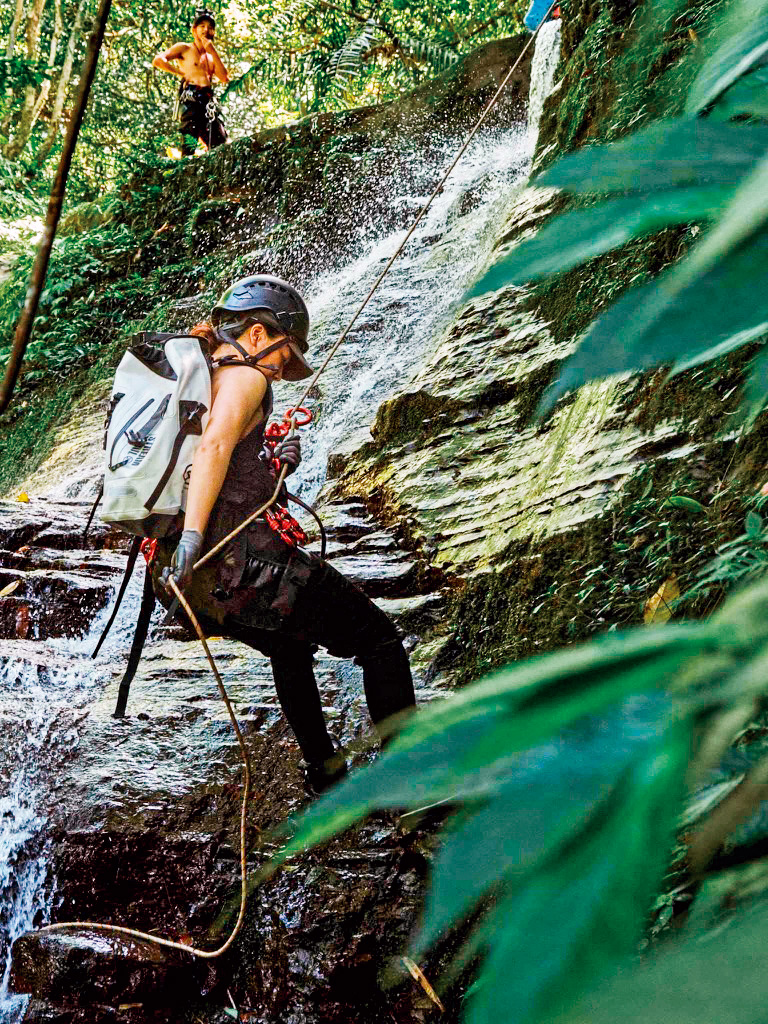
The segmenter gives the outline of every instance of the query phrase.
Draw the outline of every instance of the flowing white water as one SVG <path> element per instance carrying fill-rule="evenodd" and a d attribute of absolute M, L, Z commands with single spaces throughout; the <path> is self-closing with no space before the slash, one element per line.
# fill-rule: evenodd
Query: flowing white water
<path fill-rule="evenodd" d="M 475 276 L 488 260 L 513 190 L 527 179 L 543 98 L 551 87 L 558 58 L 559 24 L 545 25 L 537 39 L 532 71 L 531 130 L 518 124 L 475 141 L 321 381 L 317 423 L 305 434 L 303 462 L 291 485 L 308 499 L 314 498 L 325 480 L 328 455 L 342 446 L 352 448 L 367 438 L 367 429 L 378 405 L 404 384 L 419 365 Z M 10 945 L 15 938 L 47 917 L 54 894 L 48 875 L 40 792 L 47 774 L 68 758 L 79 741 L 78 723 L 110 677 L 110 661 L 123 662 L 137 603 L 136 590 L 120 617 L 124 627 L 115 631 L 97 663 L 87 658 L 107 613 L 106 608 L 85 638 L 76 641 L 52 640 L 38 657 L 0 657 L 0 711 L 5 749 L 0 767 L 0 1024 L 17 1024 L 26 1001 L 7 992 Z M 403 236 L 400 231 L 369 241 L 362 252 L 344 268 L 315 276 L 308 293 L 313 326 L 312 359 L 318 365 Z M 73 474 L 60 473 L 57 490 L 59 496 L 86 493 L 96 475 L 99 457 L 89 433 L 80 449 L 68 454 L 69 464 L 85 463 Z M 417 211 L 426 196 L 392 195 L 392 205 Z M 299 386 L 280 385 L 280 409 L 289 405 Z"/>
<path fill-rule="evenodd" d="M 123 658 L 138 608 L 138 587 L 135 579 L 129 589 L 123 622 L 109 638 L 97 662 L 89 656 L 110 612 L 108 606 L 96 617 L 87 635 L 77 639 L 56 638 L 40 644 L 24 644 L 25 651 L 17 658 L 0 656 L 0 724 L 3 740 L 3 754 L 0 763 L 0 1024 L 13 1024 L 20 1019 L 28 998 L 8 994 L 11 944 L 21 934 L 46 920 L 55 894 L 54 882 L 49 876 L 42 807 L 45 802 L 43 792 L 51 775 L 74 754 L 79 742 L 79 726 L 96 694 L 102 690 L 112 659 Z"/>
<path fill-rule="evenodd" d="M 555 19 L 542 24 L 537 37 L 531 69 L 531 78 L 528 109 L 528 124 L 532 147 L 536 143 L 545 100 L 553 90 L 560 50 L 561 30 L 561 19 Z"/>

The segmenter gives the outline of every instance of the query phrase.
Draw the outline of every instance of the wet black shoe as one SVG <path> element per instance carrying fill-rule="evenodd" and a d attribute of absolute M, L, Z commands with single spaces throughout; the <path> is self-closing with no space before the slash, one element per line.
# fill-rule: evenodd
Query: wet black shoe
<path fill-rule="evenodd" d="M 299 762 L 303 777 L 305 791 L 310 798 L 315 798 L 319 796 L 346 776 L 348 769 L 343 750 L 339 749 L 336 753 L 326 760 L 321 762 Z"/>

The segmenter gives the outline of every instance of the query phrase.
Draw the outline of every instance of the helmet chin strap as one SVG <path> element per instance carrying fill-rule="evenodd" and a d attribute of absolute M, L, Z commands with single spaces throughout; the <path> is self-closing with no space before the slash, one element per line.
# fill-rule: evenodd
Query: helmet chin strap
<path fill-rule="evenodd" d="M 252 358 L 255 362 L 251 364 L 278 373 L 282 367 L 267 363 L 264 364 L 260 361 L 265 357 L 278 350 L 288 344 L 288 338 L 286 336 L 271 344 L 261 352 L 257 351 Z M 257 324 L 253 324 L 249 332 L 249 340 L 255 349 L 257 345 L 254 335 L 255 328 L 263 325 Z"/>

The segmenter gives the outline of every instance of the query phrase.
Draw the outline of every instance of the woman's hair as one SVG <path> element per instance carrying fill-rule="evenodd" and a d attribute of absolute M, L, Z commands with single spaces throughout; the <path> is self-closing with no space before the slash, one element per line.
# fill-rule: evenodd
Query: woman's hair
<path fill-rule="evenodd" d="M 205 342 L 209 356 L 221 345 L 227 343 L 227 339 L 220 336 L 210 322 L 202 321 L 189 330 L 189 334 L 200 338 Z M 264 328 L 268 338 L 273 341 L 286 334 L 283 330 L 261 318 L 258 313 L 246 312 L 239 317 L 234 313 L 232 322 L 241 321 L 242 325 L 241 333 L 249 326 L 254 323 L 260 323 Z"/>

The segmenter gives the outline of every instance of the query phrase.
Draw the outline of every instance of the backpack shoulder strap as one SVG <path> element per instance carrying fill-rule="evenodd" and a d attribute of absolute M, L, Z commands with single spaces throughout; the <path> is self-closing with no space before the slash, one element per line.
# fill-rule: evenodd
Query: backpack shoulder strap
<path fill-rule="evenodd" d="M 151 617 L 155 602 L 155 596 L 152 581 L 151 567 L 146 566 L 140 611 L 126 669 L 119 685 L 118 697 L 113 717 L 122 719 L 125 715 L 131 682 L 135 676 L 148 633 Z"/>
<path fill-rule="evenodd" d="M 96 657 L 114 622 L 123 599 L 139 553 L 142 537 L 136 536 L 132 541 L 129 551 L 123 577 L 112 612 L 91 657 Z"/>

